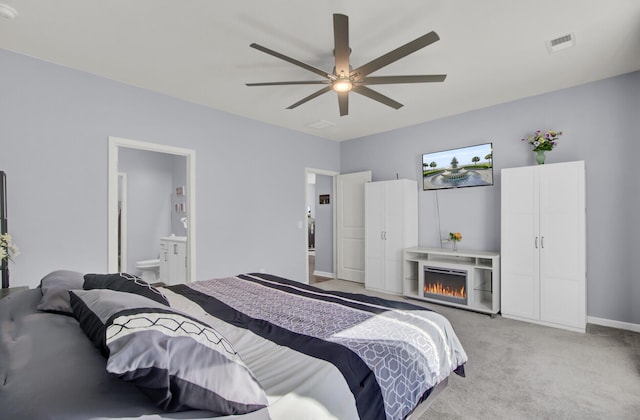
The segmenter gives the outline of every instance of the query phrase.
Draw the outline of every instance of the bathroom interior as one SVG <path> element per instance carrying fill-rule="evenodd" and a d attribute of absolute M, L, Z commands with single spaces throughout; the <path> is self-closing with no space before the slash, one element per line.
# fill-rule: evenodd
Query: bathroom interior
<path fill-rule="evenodd" d="M 186 157 L 184 156 L 132 148 L 120 147 L 118 153 L 118 237 L 119 241 L 118 254 L 119 271 L 135 274 L 150 283 L 167 285 L 187 282 L 187 234 L 188 230 L 187 207 Z"/>
<path fill-rule="evenodd" d="M 330 201 L 333 194 L 333 176 L 311 172 L 307 176 L 307 214 L 308 276 L 308 280 L 310 284 L 328 280 L 335 277 L 333 257 L 333 232 L 334 228 L 333 209 Z"/>

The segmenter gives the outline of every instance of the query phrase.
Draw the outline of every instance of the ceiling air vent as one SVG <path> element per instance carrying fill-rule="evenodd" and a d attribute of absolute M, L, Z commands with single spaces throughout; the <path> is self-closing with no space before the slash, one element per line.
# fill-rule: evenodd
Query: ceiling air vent
<path fill-rule="evenodd" d="M 547 48 L 549 53 L 553 53 L 575 46 L 575 36 L 572 34 L 569 34 L 556 38 L 546 42 Z"/>
<path fill-rule="evenodd" d="M 308 124 L 307 126 L 311 128 L 317 129 L 321 129 L 336 125 L 335 124 L 329 121 L 323 120 L 318 120 L 318 121 Z"/>

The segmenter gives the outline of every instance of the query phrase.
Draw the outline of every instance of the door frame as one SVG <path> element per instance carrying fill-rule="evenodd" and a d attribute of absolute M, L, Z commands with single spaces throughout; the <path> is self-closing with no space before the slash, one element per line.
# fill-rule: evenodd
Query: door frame
<path fill-rule="evenodd" d="M 128 227 L 127 222 L 127 189 L 128 183 L 127 173 L 118 172 L 119 207 L 120 225 L 118 243 L 120 251 L 119 254 L 118 271 L 123 271 L 121 267 L 127 267 L 128 258 L 127 257 L 127 231 Z"/>
<path fill-rule="evenodd" d="M 332 177 L 332 186 L 334 199 L 331 199 L 333 227 L 332 225 L 333 247 L 333 264 L 332 268 L 333 278 L 337 278 L 336 267 L 337 267 L 336 262 L 337 255 L 336 246 L 336 232 L 337 228 L 336 221 L 336 199 L 335 201 L 337 183 L 336 178 L 340 173 L 336 171 L 325 170 L 313 168 L 305 168 L 304 175 L 304 220 L 307 221 L 307 207 L 309 206 L 308 199 L 308 179 L 310 174 L 323 175 Z M 304 238 L 304 252 L 305 263 L 304 263 L 306 275 L 304 279 L 305 284 L 309 284 L 309 274 L 308 251 L 309 243 L 307 230 L 308 225 L 305 230 Z M 304 222 L 302 226 L 306 226 Z"/>
<path fill-rule="evenodd" d="M 195 178 L 196 174 L 195 165 L 195 150 L 123 138 L 109 136 L 108 142 L 108 272 L 117 272 L 118 268 L 118 179 L 118 152 L 120 147 L 184 156 L 186 160 L 186 172 L 187 195 L 186 199 L 188 224 L 187 229 L 187 282 L 196 281 L 196 214 L 195 210 L 196 196 Z"/>

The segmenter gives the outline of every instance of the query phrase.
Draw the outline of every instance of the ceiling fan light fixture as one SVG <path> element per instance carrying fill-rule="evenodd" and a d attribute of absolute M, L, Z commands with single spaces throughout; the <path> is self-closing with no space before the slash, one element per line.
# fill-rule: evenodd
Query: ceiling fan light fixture
<path fill-rule="evenodd" d="M 334 91 L 339 92 L 346 92 L 350 91 L 353 87 L 353 84 L 351 80 L 347 78 L 341 78 L 336 80 L 332 83 L 332 87 Z"/>
<path fill-rule="evenodd" d="M 372 60 L 353 70 L 349 60 L 351 49 L 349 45 L 349 31 L 348 16 L 340 14 L 333 14 L 334 30 L 334 52 L 335 64 L 331 73 L 305 63 L 255 43 L 250 44 L 250 47 L 258 50 L 321 76 L 325 80 L 290 81 L 258 83 L 247 83 L 247 86 L 304 85 L 323 85 L 325 86 L 286 108 L 293 109 L 309 101 L 329 92 L 333 91 L 337 93 L 340 117 L 348 115 L 349 103 L 349 92 L 353 92 L 395 109 L 402 108 L 402 104 L 367 87 L 367 85 L 376 85 L 410 83 L 420 83 L 443 82 L 447 75 L 420 75 L 367 77 L 372 73 L 413 53 L 439 40 L 439 36 L 432 31 Z"/>

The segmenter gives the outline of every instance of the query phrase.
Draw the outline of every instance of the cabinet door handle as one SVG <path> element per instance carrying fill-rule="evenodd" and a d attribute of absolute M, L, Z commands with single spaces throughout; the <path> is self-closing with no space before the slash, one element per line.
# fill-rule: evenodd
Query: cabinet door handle
<path fill-rule="evenodd" d="M 384 241 L 384 231 L 381 231 L 380 237 L 382 241 L 383 239 Z"/>
<path fill-rule="evenodd" d="M 386 236 L 387 232 L 386 231 L 382 232 L 384 233 L 384 240 L 387 240 L 387 234 Z"/>
<path fill-rule="evenodd" d="M 538 238 L 536 235 L 535 240 L 535 247 L 537 250 L 538 246 Z"/>
<path fill-rule="evenodd" d="M 178 244 L 174 244 L 173 247 L 173 251 L 175 256 L 176 255 L 178 254 L 177 245 Z"/>
<path fill-rule="evenodd" d="M 544 236 L 542 236 L 541 239 L 541 248 L 544 248 Z"/>
<path fill-rule="evenodd" d="M 164 255 L 164 260 L 165 262 L 168 261 L 168 255 L 166 254 L 168 254 L 165 250 Z"/>

